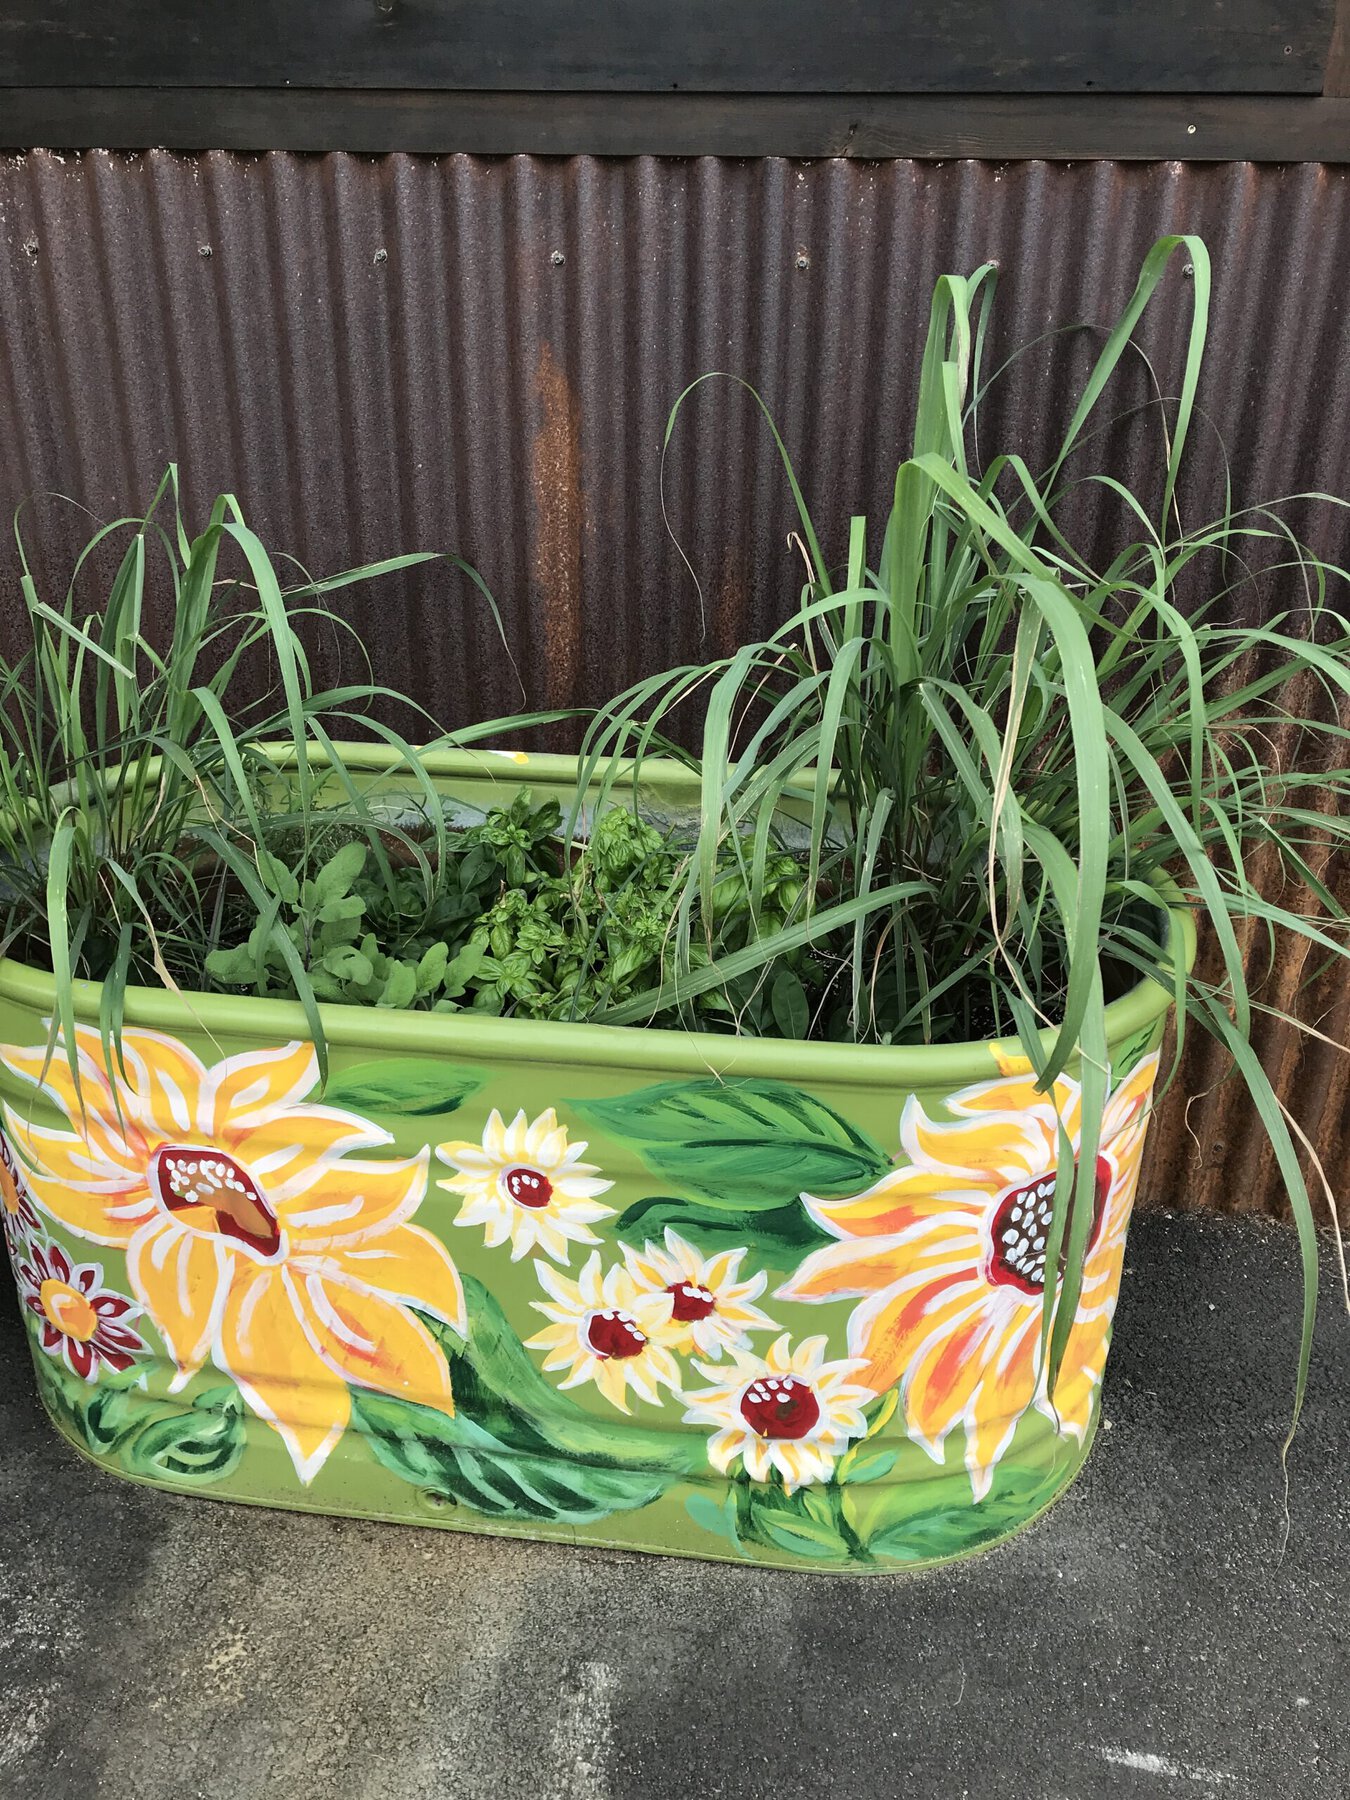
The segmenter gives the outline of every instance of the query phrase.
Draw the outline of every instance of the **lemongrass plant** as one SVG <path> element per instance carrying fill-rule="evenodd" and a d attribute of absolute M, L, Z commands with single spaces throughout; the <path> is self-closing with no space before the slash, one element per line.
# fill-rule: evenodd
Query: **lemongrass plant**
<path fill-rule="evenodd" d="M 1317 1289 L 1314 1216 L 1291 1125 L 1249 1041 L 1261 995 L 1250 990 L 1241 947 L 1252 926 L 1345 959 L 1347 911 L 1315 869 L 1320 847 L 1345 847 L 1350 629 L 1331 599 L 1347 578 L 1300 542 L 1279 506 L 1231 510 L 1199 528 L 1182 523 L 1177 493 L 1206 339 L 1211 265 L 1201 240 L 1168 236 L 1150 250 L 1125 313 L 1106 337 L 1050 466 L 1037 475 L 1014 453 L 977 466 L 971 453 L 994 268 L 938 281 L 924 354 L 912 453 L 899 468 L 883 531 L 853 517 L 841 571 L 828 558 L 782 441 L 769 418 L 796 505 L 809 576 L 796 609 L 765 641 L 640 682 L 599 712 L 583 744 L 582 782 L 613 787 L 621 759 L 684 754 L 701 770 L 701 815 L 671 925 L 662 985 L 599 1015 L 610 1024 L 635 1024 L 680 1008 L 711 986 L 771 980 L 785 949 L 814 946 L 824 971 L 809 1034 L 888 1043 L 1019 1035 L 1045 1088 L 1075 1058 L 1084 1092 L 1078 1175 L 1065 1135 L 1047 1258 L 1065 1265 L 1061 1296 L 1047 1283 L 1045 1326 L 1052 1382 L 1075 1311 L 1093 1212 L 1091 1186 L 1109 1073 L 1104 1007 L 1122 984 L 1154 979 L 1175 994 L 1177 1058 L 1189 1023 L 1213 1034 L 1230 1055 L 1270 1136 L 1301 1233 L 1306 1299 L 1294 1418 L 1303 1394 Z M 1180 392 L 1170 410 L 1157 516 L 1110 473 L 1089 470 L 1090 423 L 1171 258 L 1182 249 L 1191 265 L 1191 323 Z M 802 895 L 792 922 L 721 958 L 699 936 L 719 858 L 734 846 L 754 908 L 787 813 L 808 822 Z M 1066 502 L 1084 482 L 1111 490 L 1133 523 L 1105 568 L 1092 566 L 1061 523 Z M 1163 898 L 1192 908 L 1217 942 L 1223 974 L 1215 981 L 1189 970 L 1167 937 Z M 1258 889 L 1247 870 L 1256 850 L 1271 850 L 1304 899 L 1293 907 Z M 1232 600 L 1258 579 L 1278 602 L 1261 624 L 1232 623 Z M 677 708 L 692 702 L 704 709 L 697 755 L 679 750 Z M 1298 757 L 1272 757 L 1271 734 L 1293 728 Z"/>
<path fill-rule="evenodd" d="M 325 689 L 316 688 L 304 639 L 306 624 L 344 633 L 365 659 L 358 639 L 329 603 L 336 591 L 435 559 L 434 553 L 403 554 L 319 580 L 307 578 L 286 585 L 232 495 L 216 498 L 203 531 L 190 536 L 181 511 L 176 467 L 170 467 L 144 516 L 115 519 L 88 539 L 58 604 L 41 597 L 26 553 L 20 512 L 15 519 L 27 640 L 0 668 L 0 952 L 48 963 L 56 979 L 52 1046 L 61 1038 L 78 1088 L 75 981 L 96 980 L 105 1055 L 116 1054 L 128 984 L 199 989 L 240 895 L 251 909 L 261 954 L 271 950 L 289 972 L 326 1073 L 325 1039 L 310 972 L 284 925 L 290 866 L 307 871 L 345 835 L 365 838 L 373 867 L 393 890 L 392 847 L 432 896 L 445 830 L 443 805 L 413 746 L 377 714 L 412 702 L 369 679 Z M 391 744 L 423 799 L 424 829 L 414 832 L 375 815 L 333 732 Z M 119 545 L 124 547 L 106 595 L 91 608 L 84 591 Z M 490 724 L 456 735 L 462 745 L 494 730 Z"/>

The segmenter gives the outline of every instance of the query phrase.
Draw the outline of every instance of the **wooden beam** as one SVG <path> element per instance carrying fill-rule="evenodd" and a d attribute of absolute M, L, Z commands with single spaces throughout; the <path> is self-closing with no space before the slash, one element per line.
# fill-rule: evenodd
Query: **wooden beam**
<path fill-rule="evenodd" d="M 1350 162 L 1350 97 L 896 95 L 828 96 L 638 94 L 622 95 L 353 90 L 0 87 L 0 144 L 8 148 L 198 149 L 502 154 L 693 155 L 890 158 L 1079 159 Z"/>
<path fill-rule="evenodd" d="M 232 0 L 228 6 L 195 0 L 5 0 L 0 10 L 0 55 L 13 85 L 346 88 L 588 92 L 771 93 L 1320 93 L 1334 0 L 990 0 L 773 0 L 770 6 L 711 0 L 510 0 L 283 0 Z"/>
<path fill-rule="evenodd" d="M 1331 41 L 1324 76 L 1323 92 L 1327 97 L 1350 98 L 1350 0 L 1337 0 L 1333 21 Z"/>

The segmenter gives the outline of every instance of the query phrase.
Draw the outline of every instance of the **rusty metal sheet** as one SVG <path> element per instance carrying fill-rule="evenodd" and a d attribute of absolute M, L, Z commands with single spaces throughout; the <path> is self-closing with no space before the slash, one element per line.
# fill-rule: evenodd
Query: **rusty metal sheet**
<path fill-rule="evenodd" d="M 783 429 L 831 553 L 843 558 L 850 512 L 882 514 L 911 413 L 933 278 L 993 258 L 1001 267 L 992 364 L 1031 342 L 984 404 L 980 443 L 1045 458 L 1096 337 L 1092 329 L 1045 336 L 1074 321 L 1111 322 L 1124 304 L 1146 247 L 1165 230 L 1199 230 L 1216 260 L 1212 349 L 1184 514 L 1198 522 L 1220 503 L 1226 449 L 1238 498 L 1350 488 L 1349 169 L 1320 166 L 378 157 L 37 151 L 0 160 L 0 503 L 57 490 L 107 517 L 145 502 L 166 460 L 177 457 L 193 504 L 231 488 L 268 541 L 318 572 L 413 546 L 461 550 L 491 583 L 530 704 L 592 702 L 636 675 L 722 651 L 773 626 L 799 586 L 789 490 L 753 401 L 731 384 L 709 384 L 690 401 L 665 461 L 664 513 L 702 584 L 696 589 L 662 518 L 661 449 L 669 404 L 694 376 L 721 368 L 756 385 Z M 452 723 L 513 709 L 522 696 L 487 612 L 466 580 L 443 565 L 343 599 L 385 678 Z M 1159 1202 L 1279 1211 L 1278 1186 L 1239 1088 L 1230 1082 L 1161 1120 L 1148 1188 Z M 1346 1164 L 1346 1059 L 1271 1031 L 1265 1048 L 1330 1169 Z M 1185 322 L 1179 304 L 1147 321 L 1114 403 L 1123 416 L 1176 381 Z M 1157 417 L 1135 410 L 1105 434 L 1099 459 L 1145 491 L 1161 469 Z M 39 579 L 62 580 L 87 523 L 68 508 L 35 502 Z M 1350 563 L 1345 516 L 1298 508 L 1320 551 Z M 1126 525 L 1103 498 L 1079 516 L 1085 539 L 1106 552 Z M 1348 1026 L 1343 984 L 1305 997 L 1334 1037 Z M 1188 1052 L 1186 1091 L 1209 1089 L 1218 1065 L 1199 1047 Z M 334 637 L 316 656 L 323 678 L 356 669 Z M 1271 994 L 1293 996 L 1299 971 L 1281 967 Z M 1255 610 L 1279 598 L 1269 584 L 1246 597 Z"/>

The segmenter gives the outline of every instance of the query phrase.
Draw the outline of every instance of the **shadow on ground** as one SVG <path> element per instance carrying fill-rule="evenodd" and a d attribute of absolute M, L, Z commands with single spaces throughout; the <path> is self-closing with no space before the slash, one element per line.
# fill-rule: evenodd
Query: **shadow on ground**
<path fill-rule="evenodd" d="M 1345 1639 L 1350 1600 L 1346 1560 L 1350 1332 L 1328 1281 L 1307 1415 L 1291 1463 L 1291 1538 L 1282 1560 L 1280 1449 L 1292 1381 L 1298 1316 L 1295 1239 L 1280 1227 L 1153 1217 L 1135 1225 L 1099 1444 L 1077 1488 L 1022 1538 L 954 1571 L 885 1579 L 804 1576 L 271 1513 L 163 1495 L 119 1483 L 80 1461 L 41 1419 L 12 1305 L 0 1306 L 0 1796 L 21 1800 L 691 1800 L 795 1800 L 844 1794 L 862 1800 L 1091 1800 L 1153 1795 L 1185 1800 L 1341 1800 L 1350 1790 Z"/>

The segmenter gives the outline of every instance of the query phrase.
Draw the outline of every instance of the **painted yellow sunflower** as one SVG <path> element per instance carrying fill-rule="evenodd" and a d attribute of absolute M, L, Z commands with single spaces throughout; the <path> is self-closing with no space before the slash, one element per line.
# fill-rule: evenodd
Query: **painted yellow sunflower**
<path fill-rule="evenodd" d="M 772 1321 L 752 1302 L 763 1292 L 768 1278 L 762 1271 L 747 1281 L 738 1279 L 740 1266 L 748 1252 L 743 1247 L 706 1258 L 668 1226 L 664 1233 L 664 1247 L 648 1241 L 641 1252 L 622 1245 L 626 1267 L 640 1291 L 669 1294 L 672 1301 L 670 1343 L 684 1354 L 694 1351 L 713 1360 L 721 1359 L 724 1349 L 744 1344 L 752 1331 L 776 1329 Z"/>
<path fill-rule="evenodd" d="M 29 1191 L 43 1212 L 83 1238 L 125 1250 L 131 1287 L 175 1358 L 178 1388 L 209 1359 L 237 1383 L 249 1407 L 281 1434 L 302 1482 L 312 1480 L 350 1421 L 350 1382 L 453 1412 L 445 1354 L 411 1307 L 467 1330 L 460 1279 L 443 1244 L 409 1220 L 425 1195 L 429 1157 L 358 1161 L 351 1153 L 389 1143 L 389 1135 L 361 1117 L 304 1101 L 319 1074 L 313 1046 L 299 1042 L 230 1057 L 208 1067 L 173 1037 L 145 1030 L 125 1029 L 114 1097 L 97 1031 L 78 1029 L 78 1095 L 62 1047 L 49 1061 L 46 1046 L 0 1048 L 0 1061 L 64 1108 L 72 1131 L 41 1128 L 6 1109 L 7 1124 L 33 1166 L 25 1170 Z"/>
<path fill-rule="evenodd" d="M 599 1241 L 589 1225 L 614 1211 L 596 1200 L 613 1185 L 580 1158 L 587 1146 L 585 1141 L 569 1145 L 567 1132 L 551 1108 L 529 1122 L 521 1109 L 508 1126 L 494 1108 L 479 1143 L 459 1141 L 438 1145 L 437 1157 L 458 1172 L 437 1184 L 444 1190 L 465 1196 L 455 1223 L 460 1226 L 484 1225 L 486 1246 L 497 1247 L 510 1240 L 514 1262 L 537 1249 L 565 1265 L 570 1261 L 569 1243 L 594 1244 Z"/>
<path fill-rule="evenodd" d="M 826 1337 L 806 1339 L 793 1350 L 785 1333 L 761 1356 L 733 1348 L 734 1369 L 699 1363 L 695 1365 L 712 1386 L 686 1394 L 685 1422 L 714 1426 L 707 1451 L 712 1467 L 725 1474 L 738 1456 L 751 1479 L 765 1482 L 776 1469 L 789 1493 L 804 1485 L 828 1480 L 848 1441 L 864 1436 L 867 1428 L 863 1408 L 876 1397 L 870 1389 L 851 1379 L 862 1366 L 860 1359 L 825 1361 Z"/>
<path fill-rule="evenodd" d="M 1077 1150 L 1080 1128 L 1080 1091 L 1077 1083 L 1061 1077 L 1052 1098 L 1037 1091 L 1029 1073 L 1007 1074 L 964 1090 L 949 1101 L 956 1123 L 933 1123 L 915 1097 L 906 1104 L 900 1125 L 905 1164 L 859 1196 L 829 1201 L 802 1196 L 809 1211 L 837 1241 L 810 1255 L 777 1295 L 784 1300 L 822 1302 L 861 1296 L 848 1327 L 849 1350 L 865 1360 L 861 1379 L 880 1392 L 900 1381 L 908 1432 L 938 1462 L 944 1461 L 947 1434 L 961 1425 L 974 1498 L 983 1499 L 1020 1418 L 1033 1402 L 1064 1432 L 1082 1442 L 1103 1370 L 1158 1058 L 1144 1058 L 1109 1097 L 1096 1170 L 1095 1203 L 1080 1298 L 1053 1400 L 1045 1393 L 1040 1347 L 1046 1242 L 1058 1151 L 1057 1116 Z"/>
<path fill-rule="evenodd" d="M 615 1265 L 602 1275 L 599 1251 L 592 1253 L 574 1281 L 537 1259 L 535 1266 L 540 1282 L 553 1299 L 530 1304 L 552 1322 L 528 1341 L 526 1347 L 548 1351 L 543 1366 L 546 1371 L 569 1370 L 560 1387 L 566 1390 L 592 1380 L 598 1389 L 620 1412 L 629 1412 L 629 1390 L 648 1402 L 660 1403 L 660 1386 L 679 1392 L 679 1369 L 669 1344 L 672 1301 L 668 1292 L 642 1292 L 622 1265 Z"/>

